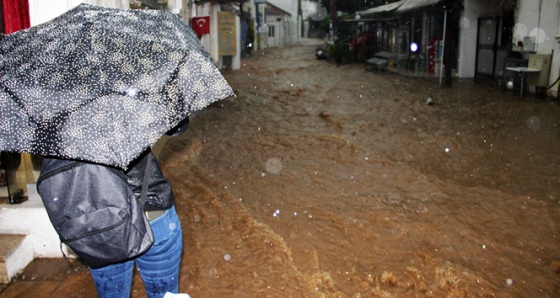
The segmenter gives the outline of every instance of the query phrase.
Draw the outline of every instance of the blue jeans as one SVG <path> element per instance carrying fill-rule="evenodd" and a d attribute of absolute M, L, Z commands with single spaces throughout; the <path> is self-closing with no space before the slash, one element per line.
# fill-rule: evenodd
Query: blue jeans
<path fill-rule="evenodd" d="M 178 293 L 178 279 L 182 248 L 182 231 L 179 219 L 174 206 L 150 223 L 155 240 L 153 246 L 145 253 L 136 259 L 95 269 L 89 268 L 90 272 L 95 284 L 97 291 L 99 297 L 130 297 L 134 263 L 135 261 L 144 284 L 146 291 L 148 297 L 163 297 L 166 292 Z"/>

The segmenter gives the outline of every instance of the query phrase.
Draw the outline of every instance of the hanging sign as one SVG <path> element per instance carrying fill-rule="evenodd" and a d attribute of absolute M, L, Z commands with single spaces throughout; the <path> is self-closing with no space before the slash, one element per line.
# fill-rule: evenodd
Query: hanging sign
<path fill-rule="evenodd" d="M 233 56 L 237 54 L 236 43 L 236 17 L 235 13 L 222 11 L 223 12 L 218 12 L 218 25 L 219 47 L 219 55 L 231 55 Z"/>

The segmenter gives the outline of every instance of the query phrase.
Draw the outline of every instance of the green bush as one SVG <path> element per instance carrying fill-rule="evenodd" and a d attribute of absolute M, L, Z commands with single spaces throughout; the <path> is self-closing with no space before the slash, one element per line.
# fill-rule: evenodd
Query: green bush
<path fill-rule="evenodd" d="M 338 65 L 347 63 L 351 62 L 351 52 L 349 44 L 349 38 L 340 38 L 333 43 L 335 44 L 329 44 L 327 47 L 327 53 L 330 59 L 333 59 Z"/>

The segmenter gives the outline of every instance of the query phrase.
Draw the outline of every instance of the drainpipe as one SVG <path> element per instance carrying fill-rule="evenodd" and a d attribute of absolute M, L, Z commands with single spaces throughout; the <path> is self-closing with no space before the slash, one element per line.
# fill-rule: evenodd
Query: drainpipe
<path fill-rule="evenodd" d="M 442 47 L 442 55 L 440 63 L 440 74 L 439 83 L 441 87 L 442 85 L 442 79 L 444 63 L 445 49 L 446 32 L 447 22 L 447 8 L 444 12 L 444 21 L 443 28 Z"/>
<path fill-rule="evenodd" d="M 538 10 L 539 8 L 538 15 L 537 32 L 537 34 L 535 42 L 535 53 L 538 53 L 539 41 L 541 29 L 540 24 L 541 18 L 542 4 L 542 0 L 539 0 L 539 5 Z"/>

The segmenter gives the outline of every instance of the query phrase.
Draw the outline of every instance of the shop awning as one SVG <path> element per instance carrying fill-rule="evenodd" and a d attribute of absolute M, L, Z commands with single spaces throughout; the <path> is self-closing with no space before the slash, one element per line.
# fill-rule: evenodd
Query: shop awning
<path fill-rule="evenodd" d="M 442 0 L 405 0 L 405 3 L 400 6 L 397 10 L 398 13 L 400 13 L 408 11 L 415 9 L 422 8 L 428 6 L 432 6 L 438 4 L 438 3 L 444 1 Z"/>
<path fill-rule="evenodd" d="M 355 13 L 359 15 L 362 16 L 371 15 L 377 13 L 394 11 L 398 9 L 401 5 L 405 3 L 407 0 L 402 0 L 400 1 L 383 5 L 375 7 L 363 11 L 359 11 Z"/>

